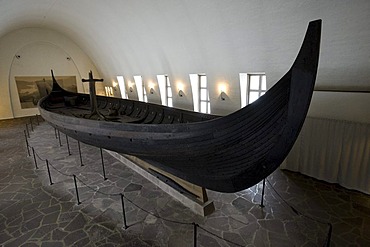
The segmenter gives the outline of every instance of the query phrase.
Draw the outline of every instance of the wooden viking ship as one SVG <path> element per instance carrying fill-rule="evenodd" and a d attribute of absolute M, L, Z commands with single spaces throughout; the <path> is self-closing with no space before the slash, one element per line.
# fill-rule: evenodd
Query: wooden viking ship
<path fill-rule="evenodd" d="M 90 95 L 68 92 L 62 89 L 54 79 L 52 93 L 40 100 L 38 106 L 42 117 L 58 130 L 82 142 L 116 152 L 136 156 L 173 175 L 205 188 L 221 192 L 236 192 L 247 188 L 256 184 L 278 168 L 292 147 L 301 129 L 309 107 L 315 83 L 319 58 L 321 27 L 321 20 L 310 21 L 303 43 L 295 61 L 288 72 L 262 96 L 258 100 L 235 112 L 223 117 L 198 113 L 144 102 L 93 95 L 95 82 L 90 73 Z"/>

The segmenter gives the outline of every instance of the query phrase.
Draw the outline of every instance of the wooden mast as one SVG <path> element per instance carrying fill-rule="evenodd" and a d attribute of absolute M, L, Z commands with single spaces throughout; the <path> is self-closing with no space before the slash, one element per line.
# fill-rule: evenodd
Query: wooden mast
<path fill-rule="evenodd" d="M 85 116 L 88 118 L 92 118 L 93 116 L 97 116 L 97 119 L 100 120 L 105 120 L 106 118 L 98 111 L 97 102 L 96 92 L 95 83 L 98 82 L 103 82 L 103 79 L 94 79 L 93 76 L 92 72 L 90 69 L 89 75 L 89 79 L 82 79 L 82 82 L 89 82 L 90 99 L 91 109 L 91 113 L 89 116 Z"/>

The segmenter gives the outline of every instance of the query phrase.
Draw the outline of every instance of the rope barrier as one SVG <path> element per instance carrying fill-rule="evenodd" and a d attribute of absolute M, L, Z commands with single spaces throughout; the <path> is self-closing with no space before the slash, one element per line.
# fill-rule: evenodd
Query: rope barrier
<path fill-rule="evenodd" d="M 108 193 L 102 192 L 96 189 L 95 189 L 88 185 L 79 178 L 76 175 L 77 180 L 78 180 L 84 185 L 88 188 L 94 191 L 94 192 L 108 196 L 120 196 L 121 193 Z"/>
<path fill-rule="evenodd" d="M 128 198 L 123 194 L 124 198 L 132 204 L 141 210 L 151 215 L 157 217 L 155 218 L 161 219 L 168 222 L 180 224 L 185 225 L 191 225 L 194 223 L 187 222 L 183 222 L 167 219 L 160 216 L 147 210 L 142 208 L 138 205 Z"/>
<path fill-rule="evenodd" d="M 197 224 L 197 228 L 198 227 L 209 234 L 220 239 L 236 246 L 243 247 L 245 246 L 243 245 L 241 245 L 229 240 L 223 238 L 211 232 L 203 227 L 202 227 Z"/>
<path fill-rule="evenodd" d="M 314 218 L 306 215 L 302 213 L 295 208 L 286 201 L 276 190 L 268 179 L 266 179 L 268 183 L 271 188 L 286 205 L 297 215 L 301 216 L 316 222 L 329 226 L 328 234 L 326 238 L 325 245 L 325 246 L 329 246 L 330 244 L 331 235 L 332 231 L 332 224 L 329 222 L 325 222 Z"/>
<path fill-rule="evenodd" d="M 46 159 L 41 158 L 37 153 L 35 150 L 35 154 L 39 160 L 40 159 L 42 161 L 46 161 Z M 33 148 L 33 147 L 32 146 L 32 148 Z"/>
<path fill-rule="evenodd" d="M 46 159 L 43 159 L 34 149 L 34 147 L 30 146 L 27 139 L 27 146 L 32 149 L 34 154 L 35 166 L 36 164 L 36 157 L 42 161 L 46 161 L 48 169 L 50 180 L 50 184 L 53 184 L 51 180 L 49 166 L 62 175 L 68 177 L 73 177 L 75 185 L 78 204 L 82 204 L 79 199 L 78 191 L 77 180 L 85 186 L 96 193 L 108 196 L 119 196 L 121 197 L 123 213 L 124 221 L 124 228 L 127 229 L 125 213 L 123 199 L 124 198 L 133 205 L 144 212 L 164 221 L 182 225 L 192 225 L 194 228 L 194 246 L 196 246 L 197 232 L 197 227 L 198 227 L 207 233 L 215 237 L 228 243 L 233 245 L 242 247 L 243 246 L 227 239 L 221 237 L 199 225 L 194 222 L 185 222 L 168 219 L 162 217 L 157 214 L 145 209 L 141 207 L 132 200 L 122 193 L 106 193 L 92 187 L 86 183 L 81 179 L 74 174 L 68 174 L 63 172 L 55 167 L 51 162 Z M 326 241 L 326 246 L 329 246 L 332 228 L 332 224 L 328 222 L 324 222 L 305 215 L 300 212 L 292 206 L 277 192 L 268 179 L 266 179 L 269 185 L 272 189 L 289 208 L 297 215 L 299 215 L 320 223 L 329 225 L 329 232 Z M 81 153 L 80 154 L 81 167 L 82 165 Z M 105 169 L 104 171 L 104 177 L 106 180 L 105 173 Z M 60 135 L 58 132 L 58 136 L 60 139 Z M 61 143 L 59 138 L 59 145 Z M 28 128 L 27 124 L 25 128 Z M 102 157 L 102 150 L 101 155 Z"/>
<path fill-rule="evenodd" d="M 121 194 L 122 193 L 108 193 L 102 192 L 94 188 L 87 184 L 81 179 L 75 175 L 65 173 L 56 168 L 49 160 L 48 163 L 54 170 L 55 170 L 62 175 L 69 177 L 71 177 L 75 176 L 78 181 L 91 190 L 97 193 L 99 193 L 108 196 L 120 196 Z M 125 199 L 139 209 L 145 212 L 165 221 L 166 221 L 179 224 L 192 225 L 192 223 L 184 222 L 177 221 L 164 218 L 141 207 L 137 204 L 128 198 L 123 194 L 122 194 Z M 40 160 L 45 161 L 47 160 L 42 158 L 41 157 L 35 150 L 35 154 Z"/>
<path fill-rule="evenodd" d="M 49 160 L 49 165 L 55 170 L 62 175 L 69 177 L 70 177 L 74 176 L 71 174 L 67 174 L 61 171 L 54 166 L 53 166 L 51 162 Z"/>

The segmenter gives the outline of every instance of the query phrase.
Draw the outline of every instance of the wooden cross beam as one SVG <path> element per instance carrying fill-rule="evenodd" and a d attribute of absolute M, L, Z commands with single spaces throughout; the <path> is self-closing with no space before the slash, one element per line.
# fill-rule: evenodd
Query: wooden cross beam
<path fill-rule="evenodd" d="M 96 92 L 95 83 L 97 82 L 101 82 L 104 80 L 102 79 L 97 79 L 93 78 L 93 75 L 91 70 L 90 69 L 89 75 L 89 79 L 82 79 L 82 82 L 89 82 L 90 100 L 91 109 L 91 113 L 89 116 L 85 116 L 88 118 L 92 118 L 93 116 L 97 116 L 98 120 L 105 120 L 106 118 L 98 111 L 97 102 Z"/>

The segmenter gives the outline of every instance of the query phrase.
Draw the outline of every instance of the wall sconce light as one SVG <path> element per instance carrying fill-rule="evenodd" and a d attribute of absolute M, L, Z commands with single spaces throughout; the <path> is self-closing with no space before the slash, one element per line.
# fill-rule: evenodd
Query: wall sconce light
<path fill-rule="evenodd" d="M 19 55 L 15 55 L 16 58 L 19 59 L 22 57 Z"/>
<path fill-rule="evenodd" d="M 69 62 L 71 59 L 71 57 L 66 57 L 66 58 Z"/>
<path fill-rule="evenodd" d="M 134 87 L 135 83 L 129 80 L 128 79 L 128 84 L 127 85 L 129 89 L 129 92 L 133 93 L 131 92 L 135 91 L 133 89 L 133 85 Z"/>
<path fill-rule="evenodd" d="M 220 83 L 218 86 L 220 94 L 220 97 L 222 101 L 226 100 L 227 96 L 227 94 L 225 93 L 227 86 L 226 82 L 222 82 L 224 83 Z"/>
<path fill-rule="evenodd" d="M 184 85 L 181 81 L 177 81 L 176 83 L 179 97 L 183 97 L 185 94 L 183 90 L 184 89 Z"/>
<path fill-rule="evenodd" d="M 154 91 L 155 84 L 150 80 L 149 79 L 147 86 L 151 89 L 149 90 L 150 94 L 154 94 L 155 90 Z"/>
<path fill-rule="evenodd" d="M 116 92 L 117 90 L 118 83 L 116 82 L 112 82 L 112 83 L 113 88 Z"/>

